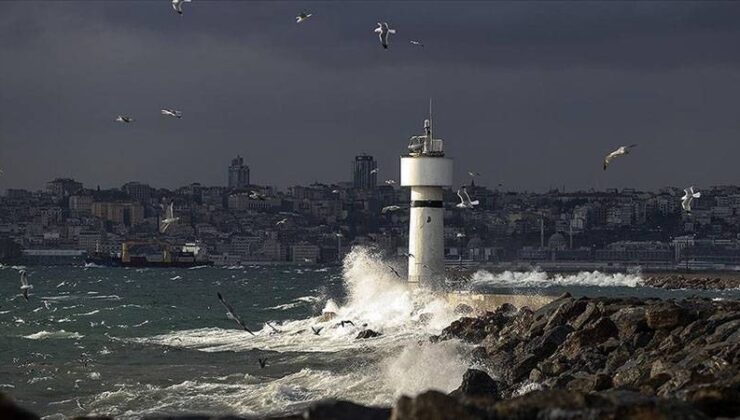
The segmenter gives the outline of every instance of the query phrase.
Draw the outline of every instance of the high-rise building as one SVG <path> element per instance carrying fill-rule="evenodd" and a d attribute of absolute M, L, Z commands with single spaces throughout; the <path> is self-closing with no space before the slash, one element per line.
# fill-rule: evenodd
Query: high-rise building
<path fill-rule="evenodd" d="M 356 156 L 353 165 L 353 183 L 355 189 L 366 190 L 370 190 L 375 188 L 377 184 L 377 164 L 373 157 L 364 154 Z"/>
<path fill-rule="evenodd" d="M 57 178 L 47 183 L 47 191 L 55 197 L 58 198 L 66 197 L 79 191 L 83 189 L 83 184 L 69 178 Z"/>
<path fill-rule="evenodd" d="M 137 182 L 130 182 L 122 186 L 122 190 L 129 194 L 131 198 L 142 203 L 148 201 L 151 197 L 151 191 L 152 189 L 149 185 Z"/>
<path fill-rule="evenodd" d="M 248 166 L 244 164 L 244 160 L 239 154 L 236 158 L 232 159 L 231 164 L 228 169 L 228 188 L 242 188 L 250 185 L 250 171 Z"/>

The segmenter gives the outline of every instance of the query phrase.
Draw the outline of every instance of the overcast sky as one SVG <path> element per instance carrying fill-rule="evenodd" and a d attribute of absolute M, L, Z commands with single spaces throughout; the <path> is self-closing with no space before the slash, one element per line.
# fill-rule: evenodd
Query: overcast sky
<path fill-rule="evenodd" d="M 110 187 L 136 180 L 164 188 L 199 182 L 208 185 L 225 185 L 228 160 L 240 153 L 251 168 L 252 182 L 277 186 L 349 180 L 353 155 L 365 152 L 378 158 L 382 178 L 398 178 L 399 160 L 411 135 L 420 134 L 429 96 L 433 98 L 436 135 L 445 139 L 447 155 L 455 159 L 456 183 L 467 182 L 467 170 L 482 172 L 482 184 L 502 183 L 513 189 L 639 187 L 740 184 L 740 2 L 589 2 L 331 1 L 321 2 L 193 0 L 178 17 L 167 0 L 112 1 L 0 1 L 0 169 L 0 188 L 40 188 L 53 177 L 74 177 L 88 186 Z M 617 161 L 604 173 L 600 167 L 604 154 L 620 145 L 639 143 L 632 155 Z M 397 30 L 389 50 L 383 50 L 373 29 L 381 19 Z M 183 110 L 182 121 L 159 116 L 162 106 Z M 117 114 L 131 115 L 137 122 L 127 125 L 113 122 Z M 294 18 L 303 9 L 315 15 L 300 26 Z M 409 40 L 421 40 L 426 47 L 410 46 Z"/>

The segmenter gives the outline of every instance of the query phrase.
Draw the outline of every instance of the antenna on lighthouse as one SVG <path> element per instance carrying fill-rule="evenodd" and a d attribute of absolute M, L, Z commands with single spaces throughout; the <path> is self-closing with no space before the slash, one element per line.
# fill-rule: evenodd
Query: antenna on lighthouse
<path fill-rule="evenodd" d="M 427 137 L 431 140 L 432 138 L 432 98 L 430 98 L 429 101 L 429 117 L 425 122 L 424 129 L 425 127 L 425 133 Z"/>

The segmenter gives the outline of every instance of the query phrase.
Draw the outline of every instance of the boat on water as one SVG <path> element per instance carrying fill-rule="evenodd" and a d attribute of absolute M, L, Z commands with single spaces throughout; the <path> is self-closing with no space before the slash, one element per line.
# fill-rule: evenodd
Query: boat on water
<path fill-rule="evenodd" d="M 96 252 L 88 256 L 85 260 L 86 264 L 110 267 L 154 267 L 169 268 L 173 267 L 188 268 L 199 266 L 209 266 L 214 264 L 208 258 L 202 247 L 197 242 L 186 243 L 179 249 L 169 244 L 160 242 L 146 242 L 128 241 L 121 244 L 121 253 L 109 254 Z"/>

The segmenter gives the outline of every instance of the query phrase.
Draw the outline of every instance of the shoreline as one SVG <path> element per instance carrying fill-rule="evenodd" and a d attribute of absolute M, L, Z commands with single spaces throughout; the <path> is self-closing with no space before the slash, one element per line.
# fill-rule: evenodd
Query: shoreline
<path fill-rule="evenodd" d="M 493 311 L 482 312 L 475 316 L 464 316 L 453 322 L 438 335 L 428 337 L 431 343 L 449 340 L 460 340 L 473 346 L 473 360 L 458 389 L 448 395 L 431 390 L 412 397 L 400 397 L 392 407 L 369 407 L 345 401 L 319 401 L 300 412 L 268 417 L 274 419 L 376 419 L 417 420 L 433 418 L 486 419 L 519 418 L 554 418 L 566 411 L 571 418 L 677 418 L 692 419 L 740 416 L 740 299 L 718 301 L 701 298 L 690 298 L 681 300 L 645 298 L 575 298 L 565 294 L 537 309 L 503 304 Z M 7 397 L 0 399 L 0 418 L 37 418 L 32 415 L 13 417 L 9 415 L 15 409 Z M 188 415 L 184 414 L 149 416 L 149 418 L 260 418 L 250 417 Z"/>

